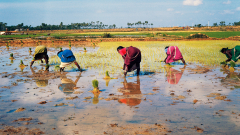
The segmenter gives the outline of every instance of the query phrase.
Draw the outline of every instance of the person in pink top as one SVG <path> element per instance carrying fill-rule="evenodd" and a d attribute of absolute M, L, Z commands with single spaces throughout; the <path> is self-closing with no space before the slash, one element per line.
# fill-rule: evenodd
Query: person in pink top
<path fill-rule="evenodd" d="M 176 61 L 181 60 L 182 61 L 184 65 L 186 65 L 185 60 L 184 60 L 182 55 L 178 47 L 176 46 L 167 46 L 166 48 L 165 46 L 165 51 L 167 55 L 167 56 L 164 61 L 165 63 L 169 64 Z"/>

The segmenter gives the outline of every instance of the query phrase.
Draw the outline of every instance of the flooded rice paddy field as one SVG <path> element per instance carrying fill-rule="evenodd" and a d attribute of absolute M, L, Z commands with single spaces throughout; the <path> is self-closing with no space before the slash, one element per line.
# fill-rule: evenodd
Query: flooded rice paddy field
<path fill-rule="evenodd" d="M 145 50 L 149 53 L 148 46 L 139 46 L 143 52 L 142 56 L 143 61 L 141 65 L 142 70 L 139 78 L 132 72 L 124 80 L 121 69 L 123 62 L 122 58 L 117 54 L 115 45 L 112 49 L 106 43 L 104 47 L 87 47 L 87 52 L 83 53 L 83 47 L 71 47 L 74 53 L 80 66 L 85 70 L 80 74 L 75 66 L 70 66 L 64 73 L 60 73 L 56 65 L 60 65 L 60 60 L 54 57 L 60 48 L 48 48 L 48 53 L 50 57 L 50 68 L 49 72 L 45 72 L 45 63 L 41 64 L 40 62 L 34 63 L 32 68 L 29 67 L 32 57 L 28 51 L 28 47 L 12 47 L 8 50 L 4 47 L 0 47 L 1 51 L 0 78 L 0 134 L 16 133 L 31 134 L 110 134 L 203 134 L 238 134 L 240 131 L 240 92 L 240 74 L 237 66 L 234 73 L 230 73 L 227 69 L 222 69 L 220 65 L 200 64 L 189 60 L 185 49 L 181 50 L 188 64 L 186 67 L 180 63 L 174 63 L 173 66 L 167 66 L 159 61 L 164 59 L 163 50 L 155 51 L 158 48 L 157 43 L 152 44 L 152 52 L 151 56 L 144 56 Z M 101 93 L 97 94 L 92 93 L 93 88 L 92 83 L 94 79 L 98 80 Z M 114 78 L 110 80 L 104 80 L 106 70 L 110 71 L 110 76 Z M 24 69 L 19 68 L 20 59 L 27 65 Z M 15 58 L 12 62 L 9 58 L 10 53 L 13 53 Z M 167 44 L 160 44 L 161 47 Z M 117 43 L 117 46 L 123 43 Z"/>

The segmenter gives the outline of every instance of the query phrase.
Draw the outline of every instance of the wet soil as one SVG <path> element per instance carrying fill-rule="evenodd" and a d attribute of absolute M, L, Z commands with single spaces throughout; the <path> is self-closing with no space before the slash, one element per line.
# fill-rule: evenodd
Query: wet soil
<path fill-rule="evenodd" d="M 56 70 L 54 64 L 50 66 L 49 71 L 45 72 L 45 64 L 40 63 L 34 63 L 33 67 L 26 66 L 23 70 L 18 67 L 21 59 L 27 64 L 31 62 L 32 56 L 28 54 L 28 48 L 12 48 L 8 51 L 2 47 L 0 62 L 0 102 L 1 106 L 0 113 L 0 134 L 105 134 L 199 134 L 203 133 L 208 134 L 238 134 L 240 131 L 240 113 L 239 72 L 237 69 L 232 73 L 219 67 L 212 67 L 194 64 L 190 64 L 185 67 L 182 65 L 174 65 L 171 70 L 167 70 L 147 75 L 136 76 L 131 74 L 124 79 L 122 74 L 110 74 L 115 79 L 107 80 L 103 79 L 106 74 L 100 74 L 102 71 L 95 69 L 88 69 L 81 73 L 74 70 L 67 70 L 63 74 Z M 92 93 L 92 82 L 95 78 L 99 81 L 99 93 Z M 55 55 L 58 49 L 54 48 L 49 48 L 49 55 Z M 9 56 L 10 52 L 14 52 L 15 59 L 12 64 Z M 76 48 L 77 52 L 81 49 Z M 91 51 L 86 52 L 91 54 Z"/>

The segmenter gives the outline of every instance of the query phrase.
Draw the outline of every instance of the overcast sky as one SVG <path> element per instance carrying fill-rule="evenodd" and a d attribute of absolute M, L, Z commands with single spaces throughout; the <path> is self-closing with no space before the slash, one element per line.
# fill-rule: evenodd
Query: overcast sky
<path fill-rule="evenodd" d="M 209 25 L 213 25 L 213 23 L 218 23 L 225 20 L 226 24 L 240 21 L 240 0 L 117 0 L 67 0 L 0 0 L 0 22 L 5 22 L 8 26 L 20 24 L 36 26 L 43 23 L 59 25 L 62 21 L 64 25 L 74 23 L 80 23 L 85 22 L 98 21 L 108 25 L 116 24 L 117 27 L 127 27 L 127 22 L 131 23 L 148 21 L 149 25 L 152 22 L 154 27 L 184 26 L 192 26 L 192 24 L 198 24 L 207 25 L 209 20 Z"/>

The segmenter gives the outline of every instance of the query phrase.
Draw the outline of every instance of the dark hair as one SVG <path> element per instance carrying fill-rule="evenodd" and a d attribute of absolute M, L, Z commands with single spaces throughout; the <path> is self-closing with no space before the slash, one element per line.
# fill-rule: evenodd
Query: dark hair
<path fill-rule="evenodd" d="M 125 47 L 119 46 L 117 49 L 117 51 L 123 49 Z"/>
<path fill-rule="evenodd" d="M 64 52 L 63 51 L 59 51 L 57 54 L 57 56 L 60 52 Z"/>
<path fill-rule="evenodd" d="M 169 48 L 169 46 L 166 46 L 165 49 Z"/>
<path fill-rule="evenodd" d="M 219 51 L 223 53 L 229 49 L 227 48 L 223 48 Z"/>

